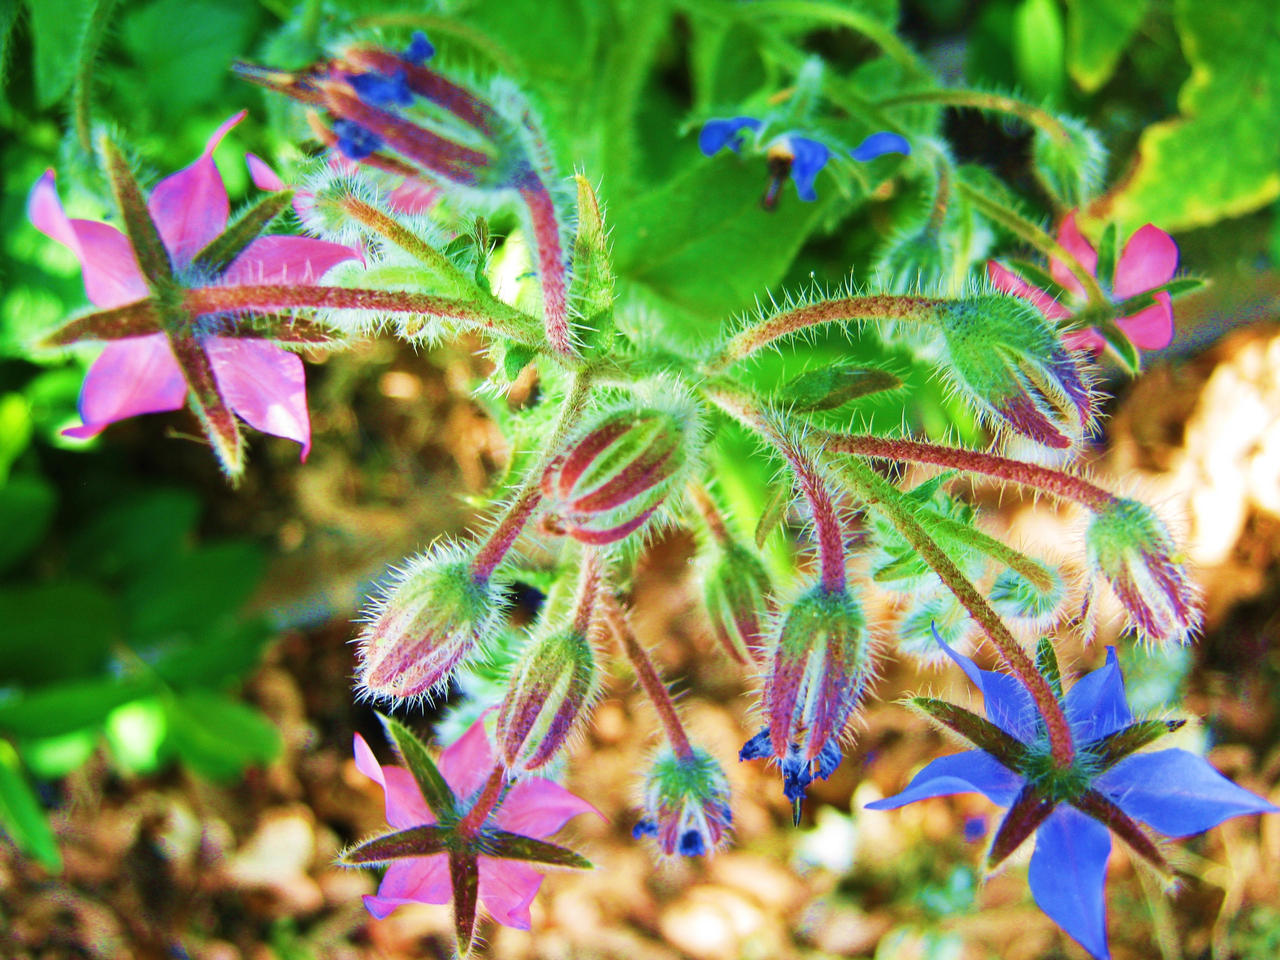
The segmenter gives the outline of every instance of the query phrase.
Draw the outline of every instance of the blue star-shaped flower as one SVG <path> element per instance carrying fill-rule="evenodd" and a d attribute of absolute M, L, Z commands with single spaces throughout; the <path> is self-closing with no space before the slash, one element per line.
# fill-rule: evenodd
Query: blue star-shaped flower
<path fill-rule="evenodd" d="M 799 199 L 808 202 L 816 201 L 815 180 L 832 155 L 831 149 L 820 141 L 792 133 L 785 133 L 771 139 L 762 146 L 769 163 L 771 183 L 764 200 L 765 209 L 773 209 L 781 182 L 789 176 L 795 184 Z M 699 134 L 699 147 L 704 155 L 711 156 L 726 147 L 736 152 L 741 150 L 748 130 L 758 135 L 764 125 L 762 121 L 748 116 L 716 118 L 706 122 Z M 855 160 L 866 162 L 887 153 L 910 154 L 910 145 L 902 136 L 887 132 L 878 132 L 866 138 L 850 155 Z"/>
<path fill-rule="evenodd" d="M 1076 761 L 1066 770 L 1054 766 L 1040 717 L 1026 688 L 1015 677 L 982 669 L 944 643 L 934 631 L 940 645 L 983 693 L 986 719 L 939 700 L 916 698 L 914 704 L 979 748 L 933 760 L 914 777 L 903 793 L 867 805 L 870 809 L 887 810 L 930 797 L 977 791 L 998 805 L 1010 808 L 992 841 L 987 866 L 996 866 L 1034 832 L 1036 841 L 1027 877 L 1036 903 L 1061 928 L 1096 958 L 1108 958 L 1103 887 L 1113 831 L 1138 855 L 1168 875 L 1172 872 L 1156 845 L 1137 822 L 1174 838 L 1202 832 L 1231 817 L 1280 809 L 1229 781 L 1199 756 L 1178 748 L 1142 753 L 1134 752 L 1182 723 L 1133 719 L 1114 649 L 1108 648 L 1106 665 L 1079 680 L 1063 698 L 1051 645 L 1042 641 L 1038 657 L 1040 668 L 1057 691 L 1076 746 Z"/>

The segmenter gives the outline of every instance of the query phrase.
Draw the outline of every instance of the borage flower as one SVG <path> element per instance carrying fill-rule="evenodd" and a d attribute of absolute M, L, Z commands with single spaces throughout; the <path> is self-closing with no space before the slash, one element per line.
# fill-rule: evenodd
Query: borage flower
<path fill-rule="evenodd" d="M 381 766 L 359 733 L 354 742 L 356 768 L 384 788 L 387 822 L 396 832 L 370 839 L 343 854 L 339 862 L 349 867 L 389 863 L 376 895 L 364 896 L 365 907 L 379 920 L 400 906 L 413 903 L 442 904 L 453 901 L 459 950 L 464 955 L 470 950 L 478 906 L 501 925 L 528 930 L 531 923 L 529 907 L 544 878 L 532 865 L 589 869 L 590 863 L 574 852 L 544 840 L 583 812 L 604 816 L 590 804 L 549 780 L 534 777 L 508 785 L 502 766 L 496 761 L 481 719 L 440 755 L 438 768 L 421 742 L 399 723 L 383 717 L 384 724 L 408 766 Z"/>
<path fill-rule="evenodd" d="M 643 798 L 645 815 L 633 827 L 633 838 L 653 837 L 664 855 L 703 856 L 717 849 L 725 840 L 732 821 L 729 784 L 718 761 L 704 750 L 695 747 L 682 755 L 665 745 L 652 763 L 645 782 Z"/>
<path fill-rule="evenodd" d="M 983 670 L 934 635 L 940 645 L 984 695 L 986 719 L 939 699 L 915 698 L 912 704 L 978 748 L 939 758 L 924 767 L 901 793 L 868 805 L 869 809 L 888 810 L 924 799 L 963 792 L 979 792 L 998 805 L 1010 808 L 993 839 L 986 864 L 994 869 L 1035 833 L 1028 880 L 1038 907 L 1096 958 L 1108 957 L 1103 889 L 1111 841 L 1109 831 L 1118 835 L 1136 855 L 1168 877 L 1173 873 L 1157 846 L 1138 823 L 1175 838 L 1200 833 L 1231 817 L 1280 809 L 1230 782 L 1199 756 L 1177 748 L 1141 753 L 1136 751 L 1182 725 L 1182 721 L 1135 720 L 1129 708 L 1114 648 L 1108 648 L 1106 665 L 1080 679 L 1063 698 L 1051 643 L 1041 641 L 1037 666 L 1057 691 L 1074 740 L 1075 758 L 1066 769 L 1055 765 L 1039 715 L 1025 686 L 1011 675 Z"/>
<path fill-rule="evenodd" d="M 243 443 L 233 413 L 258 430 L 299 442 L 304 460 L 311 444 L 302 361 L 276 344 L 323 344 L 333 335 L 309 321 L 280 315 L 196 314 L 184 307 L 185 288 L 249 284 L 310 285 L 337 263 L 358 257 L 349 247 L 310 238 L 260 234 L 288 203 L 288 193 L 264 199 L 228 228 L 229 197 L 211 155 L 223 138 L 246 114 L 241 111 L 218 128 L 195 163 L 159 182 L 146 203 L 118 149 L 103 141 L 108 169 L 126 233 L 104 223 L 67 218 L 59 199 L 52 169 L 39 178 L 28 200 L 28 217 L 39 230 L 71 249 L 81 264 L 87 296 L 99 311 L 71 321 L 44 340 L 59 347 L 86 340 L 109 341 L 86 375 L 79 400 L 83 425 L 64 432 L 79 439 L 95 436 L 111 423 L 140 414 L 176 410 L 190 403 L 228 475 L 235 479 L 243 471 Z"/>
<path fill-rule="evenodd" d="M 832 150 L 825 144 L 815 139 L 788 132 L 775 136 L 762 145 L 759 136 L 765 125 L 761 120 L 747 116 L 730 118 L 716 118 L 706 122 L 699 133 L 699 148 L 704 155 L 711 156 L 726 147 L 738 153 L 745 142 L 747 130 L 755 134 L 754 148 L 765 153 L 771 180 L 762 202 L 765 209 L 774 209 L 782 182 L 789 177 L 794 181 L 798 197 L 804 202 L 816 201 L 815 180 L 832 155 Z M 911 154 L 910 144 L 898 134 L 879 132 L 869 136 L 849 154 L 856 161 L 867 162 L 887 153 Z"/>
<path fill-rule="evenodd" d="M 1116 306 L 1166 284 L 1172 279 L 1177 268 L 1179 256 L 1177 245 L 1169 235 L 1151 224 L 1144 225 L 1130 237 L 1114 266 L 1114 275 L 1108 275 L 1109 267 L 1099 276 L 1099 254 L 1078 229 L 1073 211 L 1061 222 L 1057 241 L 1091 275 L 1096 276 L 1103 290 Z M 997 289 L 1030 300 L 1050 320 L 1066 320 L 1087 304 L 1087 297 L 1081 284 L 1065 263 L 1054 257 L 1050 263 L 1051 278 L 1065 294 L 1063 303 L 1045 290 L 1028 282 L 995 261 L 988 261 L 988 277 Z M 1172 341 L 1174 329 L 1171 296 L 1162 290 L 1153 295 L 1155 303 L 1129 315 L 1118 317 L 1114 324 L 1134 346 L 1146 350 L 1162 349 Z M 1068 348 L 1100 352 L 1106 347 L 1106 339 L 1095 326 L 1066 332 L 1062 337 Z"/>

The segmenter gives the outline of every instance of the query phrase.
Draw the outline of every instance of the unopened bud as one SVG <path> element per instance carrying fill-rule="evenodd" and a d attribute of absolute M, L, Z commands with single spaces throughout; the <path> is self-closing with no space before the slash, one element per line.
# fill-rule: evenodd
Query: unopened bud
<path fill-rule="evenodd" d="M 1003 570 L 994 580 L 989 595 L 991 606 L 1003 617 L 1030 630 L 1039 630 L 1047 628 L 1058 614 L 1066 597 L 1065 585 L 1057 571 L 1049 567 L 1042 567 L 1038 581 L 1012 568 Z"/>
<path fill-rule="evenodd" d="M 514 665 L 506 695 L 497 715 L 496 738 L 500 758 L 511 772 L 527 772 L 540 768 L 550 761 L 565 743 L 594 691 L 596 675 L 595 655 L 588 638 L 575 629 L 564 627 L 534 635 Z"/>
<path fill-rule="evenodd" d="M 766 621 L 773 608 L 771 600 L 772 584 L 760 559 L 748 547 L 732 542 L 712 546 L 704 578 L 704 596 L 713 631 L 728 653 L 743 664 L 761 655 Z"/>
<path fill-rule="evenodd" d="M 729 798 L 729 786 L 720 764 L 706 751 L 694 748 L 690 757 L 681 757 L 665 746 L 653 763 L 646 778 L 644 790 L 644 816 L 633 828 L 633 837 L 653 836 L 665 855 L 701 856 L 713 851 L 723 842 L 732 820 Z"/>
<path fill-rule="evenodd" d="M 1106 172 L 1107 152 L 1096 133 L 1075 118 L 1058 116 L 1058 131 L 1052 133 L 1037 126 L 1032 147 L 1033 170 L 1048 190 L 1058 198 L 1063 208 L 1079 207 L 1098 194 Z"/>
<path fill-rule="evenodd" d="M 954 243 L 943 231 L 943 227 L 930 224 L 920 229 L 891 238 L 880 256 L 876 269 L 886 292 L 905 295 L 928 295 L 949 293 L 954 281 L 956 262 Z"/>
<path fill-rule="evenodd" d="M 1172 642 L 1185 643 L 1201 623 L 1196 594 L 1184 568 L 1175 560 L 1175 544 L 1163 524 L 1148 506 L 1132 499 L 1117 499 L 1096 512 L 1086 534 L 1086 552 L 1091 572 L 1107 578 L 1129 615 L 1132 624 L 1145 640 L 1155 643 Z"/>
<path fill-rule="evenodd" d="M 501 585 L 488 578 L 476 578 L 467 551 L 454 545 L 442 545 L 410 561 L 383 595 L 373 600 L 367 623 L 360 635 L 357 681 L 359 689 L 375 698 L 418 698 L 446 682 L 456 667 L 470 657 L 501 624 Z"/>

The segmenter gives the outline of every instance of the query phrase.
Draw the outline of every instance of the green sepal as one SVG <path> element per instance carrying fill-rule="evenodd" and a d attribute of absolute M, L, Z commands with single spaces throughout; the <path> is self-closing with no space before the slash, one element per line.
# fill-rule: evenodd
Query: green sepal
<path fill-rule="evenodd" d="M 293 198 L 293 189 L 287 189 L 266 195 L 245 212 L 240 218 L 207 244 L 191 261 L 194 267 L 219 275 L 269 226 L 272 221 L 287 209 Z"/>
<path fill-rule="evenodd" d="M 943 700 L 926 697 L 914 697 L 908 701 L 910 705 L 924 713 L 937 723 L 951 730 L 976 747 L 992 755 L 1005 767 L 1016 770 L 1028 751 L 1025 745 L 986 719 L 968 710 Z"/>
<path fill-rule="evenodd" d="M 1101 739 L 1092 742 L 1083 748 L 1100 762 L 1102 770 L 1110 768 L 1122 759 L 1160 738 L 1179 729 L 1185 724 L 1185 720 L 1168 720 L 1151 719 L 1138 721 Z"/>
<path fill-rule="evenodd" d="M 449 868 L 451 876 L 457 945 L 459 955 L 465 958 L 469 953 L 472 945 L 476 920 L 478 897 L 478 862 L 476 854 L 466 851 L 449 851 Z"/>
<path fill-rule="evenodd" d="M 510 343 L 505 346 L 502 362 L 503 372 L 508 382 L 514 382 L 523 369 L 533 360 L 536 354 L 534 350 L 526 345 Z"/>
<path fill-rule="evenodd" d="M 126 159 L 113 142 L 104 136 L 100 143 L 113 193 L 122 216 L 124 230 L 135 257 L 149 285 L 166 284 L 172 281 L 172 265 L 168 252 Z"/>
<path fill-rule="evenodd" d="M 1208 281 L 1203 278 L 1192 276 L 1181 276 L 1133 296 L 1116 304 L 1115 311 L 1118 316 L 1130 316 L 1156 303 L 1156 294 L 1167 293 L 1173 298 L 1195 291 L 1207 285 Z"/>
<path fill-rule="evenodd" d="M 834 364 L 803 373 L 782 386 L 775 398 L 776 404 L 782 408 L 800 412 L 811 412 L 832 410 L 860 397 L 901 387 L 903 383 L 897 376 L 883 369 L 839 364 Z"/>
<path fill-rule="evenodd" d="M 501 859 L 517 860 L 575 869 L 592 869 L 592 863 L 575 852 L 553 843 L 498 829 L 486 829 L 480 834 L 478 850 L 483 855 Z"/>
<path fill-rule="evenodd" d="M 994 869 L 1019 847 L 1049 817 L 1058 802 L 1042 797 L 1031 784 L 1026 784 L 1008 811 L 994 837 L 987 858 L 987 870 Z"/>
<path fill-rule="evenodd" d="M 387 734 L 394 744 L 415 780 L 429 809 L 438 821 L 446 821 L 457 816 L 456 797 L 431 758 L 425 745 L 405 726 L 393 718 L 378 714 Z"/>
<path fill-rule="evenodd" d="M 39 345 L 43 347 L 61 347 L 84 341 L 108 341 L 148 335 L 160 331 L 159 319 L 151 300 L 145 299 L 125 305 L 95 312 L 71 320 L 41 339 Z"/>
<path fill-rule="evenodd" d="M 1036 670 L 1045 678 L 1056 697 L 1061 700 L 1064 694 L 1059 665 L 1051 637 L 1042 634 L 1037 644 L 1035 659 Z"/>
<path fill-rule="evenodd" d="M 1092 789 L 1070 802 L 1072 806 L 1101 823 L 1121 838 L 1135 852 L 1166 877 L 1172 877 L 1174 871 L 1154 842 L 1137 823 L 1100 792 Z"/>
<path fill-rule="evenodd" d="M 1114 221 L 1107 224 L 1099 241 L 1095 274 L 1101 281 L 1109 287 L 1113 284 L 1116 264 L 1116 251 L 1117 229 Z"/>
<path fill-rule="evenodd" d="M 1071 294 L 1055 280 L 1049 272 L 1039 265 L 1027 260 L 1009 258 L 1005 258 L 1004 262 L 1015 273 L 1028 283 L 1039 288 L 1055 300 L 1061 303 L 1070 300 Z"/>
<path fill-rule="evenodd" d="M 233 485 L 237 484 L 245 469 L 245 446 L 236 417 L 225 402 L 208 357 L 195 337 L 170 335 L 169 343 L 188 386 L 188 404 L 196 415 L 224 471 Z"/>
<path fill-rule="evenodd" d="M 607 236 L 598 199 L 587 178 L 576 174 L 578 222 L 573 254 L 573 270 L 569 299 L 586 329 L 582 331 L 587 341 L 600 345 L 607 345 L 613 325 L 614 275 L 607 247 Z"/>
<path fill-rule="evenodd" d="M 340 855 L 338 861 L 342 866 L 353 866 L 385 863 L 402 858 L 431 856 L 445 851 L 455 834 L 455 829 L 435 824 L 419 826 L 380 836 L 364 842 Z"/>
<path fill-rule="evenodd" d="M 1136 376 L 1141 370 L 1141 356 L 1139 350 L 1119 328 L 1111 320 L 1097 322 L 1096 328 L 1129 374 Z"/>

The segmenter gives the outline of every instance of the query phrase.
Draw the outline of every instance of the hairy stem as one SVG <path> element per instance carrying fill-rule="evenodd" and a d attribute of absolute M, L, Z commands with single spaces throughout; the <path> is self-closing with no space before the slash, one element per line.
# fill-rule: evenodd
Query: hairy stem
<path fill-rule="evenodd" d="M 87 154 L 92 153 L 93 68 L 98 48 L 115 4 L 115 0 L 100 0 L 95 4 L 85 30 L 79 52 L 79 62 L 73 88 L 73 110 L 76 135 L 82 150 Z"/>
<path fill-rule="evenodd" d="M 935 89 L 902 93 L 876 101 L 876 107 L 885 108 L 916 104 L 935 104 L 959 108 L 968 108 L 1011 115 L 1042 131 L 1059 142 L 1067 141 L 1070 137 L 1068 130 L 1054 114 L 1045 109 L 1010 96 L 983 91 L 962 89 Z"/>
<path fill-rule="evenodd" d="M 471 290 L 474 286 L 454 264 L 442 253 L 390 216 L 352 195 L 348 194 L 337 202 L 338 206 L 351 217 L 378 233 L 446 280 L 460 292 Z"/>
<path fill-rule="evenodd" d="M 722 514 L 707 490 L 701 483 L 694 481 L 689 484 L 688 489 L 691 499 L 711 536 L 716 543 L 727 548 L 734 540 L 729 532 Z"/>

